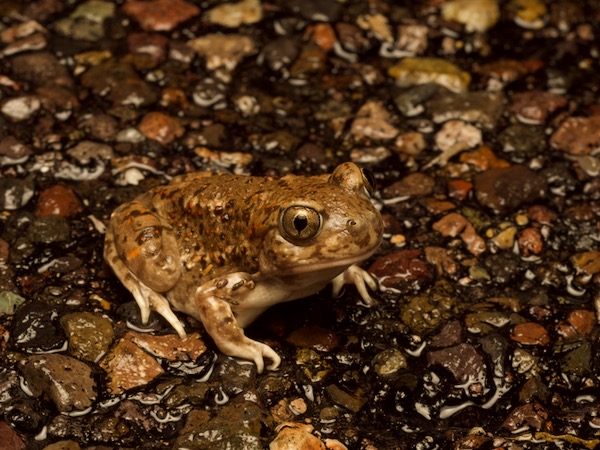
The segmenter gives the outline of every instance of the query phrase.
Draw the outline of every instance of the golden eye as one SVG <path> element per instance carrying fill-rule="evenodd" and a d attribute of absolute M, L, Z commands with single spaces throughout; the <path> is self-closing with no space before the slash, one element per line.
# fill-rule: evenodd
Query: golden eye
<path fill-rule="evenodd" d="M 373 196 L 374 193 L 376 188 L 376 180 L 374 174 L 369 170 L 365 168 L 362 168 L 361 171 L 362 171 L 364 187 L 367 192 L 369 196 Z"/>
<path fill-rule="evenodd" d="M 321 216 L 317 211 L 312 208 L 304 206 L 291 206 L 285 210 L 281 216 L 280 223 L 280 228 L 283 236 L 288 240 L 306 240 L 314 237 L 320 232 L 322 220 Z"/>

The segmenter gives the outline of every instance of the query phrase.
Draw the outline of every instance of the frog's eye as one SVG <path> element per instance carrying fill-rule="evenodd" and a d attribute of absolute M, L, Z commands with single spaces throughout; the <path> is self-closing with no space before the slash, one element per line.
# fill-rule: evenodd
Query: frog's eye
<path fill-rule="evenodd" d="M 373 196 L 376 188 L 376 180 L 374 174 L 369 170 L 365 168 L 362 168 L 361 170 L 363 177 L 363 183 L 366 191 L 369 196 Z"/>
<path fill-rule="evenodd" d="M 318 234 L 321 228 L 322 219 L 320 214 L 312 208 L 305 206 L 291 206 L 285 210 L 281 216 L 280 223 L 280 228 L 284 237 L 289 240 L 304 240 L 312 238 Z"/>

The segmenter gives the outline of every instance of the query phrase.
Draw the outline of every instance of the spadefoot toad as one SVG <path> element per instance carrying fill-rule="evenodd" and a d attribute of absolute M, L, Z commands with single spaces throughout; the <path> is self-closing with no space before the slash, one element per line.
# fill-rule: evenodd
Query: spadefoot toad
<path fill-rule="evenodd" d="M 259 373 L 263 371 L 265 359 L 270 360 L 269 369 L 278 368 L 281 359 L 271 347 L 245 336 L 243 329 L 270 306 L 308 296 L 322 289 L 330 281 L 336 295 L 345 283 L 354 283 L 365 302 L 372 302 L 367 287 L 375 289 L 377 285 L 373 278 L 356 264 L 370 257 L 381 243 L 383 228 L 382 217 L 369 200 L 373 187 L 367 173 L 352 163 L 343 163 L 332 174 L 308 177 L 288 175 L 281 178 L 240 176 L 202 172 L 176 177 L 170 184 L 158 187 L 117 208 L 112 214 L 105 241 L 104 257 L 126 288 L 131 292 L 141 311 L 142 321 L 147 322 L 151 310 L 158 312 L 171 324 L 180 336 L 185 336 L 184 327 L 171 308 L 188 314 L 201 322 L 220 350 L 228 355 L 254 361 Z"/>

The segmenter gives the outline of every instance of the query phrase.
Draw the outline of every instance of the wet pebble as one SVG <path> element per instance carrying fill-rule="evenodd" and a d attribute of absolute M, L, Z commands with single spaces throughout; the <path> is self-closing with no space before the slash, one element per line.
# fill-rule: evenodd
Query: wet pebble
<path fill-rule="evenodd" d="M 405 58 L 388 69 L 388 75 L 395 79 L 397 85 L 401 87 L 405 87 L 425 84 L 430 83 L 436 83 L 454 92 L 463 92 L 467 90 L 470 83 L 471 78 L 468 72 L 463 71 L 457 66 L 450 62 L 440 58 L 426 57 Z"/>
<path fill-rule="evenodd" d="M 571 117 L 562 122 L 558 128 L 551 137 L 550 143 L 553 147 L 566 152 L 572 155 L 588 155 L 592 153 L 600 147 L 600 116 L 593 116 L 591 117 Z"/>
<path fill-rule="evenodd" d="M 299 53 L 300 49 L 298 41 L 289 37 L 283 36 L 275 39 L 269 42 L 263 47 L 259 60 L 264 62 L 272 71 L 280 71 L 289 67 L 295 60 Z"/>
<path fill-rule="evenodd" d="M 515 241 L 515 237 L 517 233 L 517 228 L 513 226 L 509 226 L 499 232 L 492 238 L 492 242 L 499 248 L 505 250 L 512 249 Z"/>
<path fill-rule="evenodd" d="M 333 0 L 290 0 L 285 4 L 291 11 L 299 14 L 304 18 L 315 21 L 328 22 L 336 22 L 342 12 L 342 5 Z"/>
<path fill-rule="evenodd" d="M 546 181 L 543 177 L 530 169 L 521 165 L 516 165 L 506 168 L 498 168 L 488 170 L 477 175 L 474 180 L 474 185 L 476 197 L 479 203 L 499 213 L 505 213 L 513 210 L 526 203 L 532 202 L 546 196 L 548 188 Z"/>
<path fill-rule="evenodd" d="M 592 333 L 594 327 L 595 315 L 593 311 L 587 310 L 576 310 L 571 312 L 567 318 L 567 322 L 571 325 L 578 335 L 583 337 L 587 336 Z"/>
<path fill-rule="evenodd" d="M 45 449 L 42 450 L 80 450 L 81 448 L 79 444 L 75 441 L 71 440 L 62 440 L 49 445 L 43 448 Z"/>
<path fill-rule="evenodd" d="M 489 90 L 496 91 L 502 90 L 506 85 L 521 78 L 526 75 L 540 70 L 543 66 L 543 62 L 535 59 L 519 60 L 505 58 L 478 66 L 474 70 L 483 77 L 483 79 Z"/>
<path fill-rule="evenodd" d="M 0 436 L 2 436 L 2 450 L 26 450 L 26 445 L 17 433 L 8 423 L 4 421 L 0 421 Z"/>
<path fill-rule="evenodd" d="M 472 224 L 463 216 L 457 213 L 449 213 L 441 219 L 433 224 L 433 229 L 439 232 L 444 236 L 454 237 L 459 236 L 473 255 L 478 255 L 482 253 L 486 250 L 486 245 L 484 239 L 480 236 L 478 234 Z"/>
<path fill-rule="evenodd" d="M 133 0 L 126 3 L 122 6 L 122 11 L 127 15 L 131 17 L 140 25 L 142 29 L 150 31 L 169 31 L 175 28 L 179 24 L 188 20 L 196 16 L 200 13 L 200 9 L 192 3 L 182 0 L 157 0 L 143 1 Z"/>
<path fill-rule="evenodd" d="M 290 77 L 296 80 L 306 80 L 315 74 L 323 72 L 326 68 L 327 54 L 321 47 L 313 43 L 309 43 L 302 47 L 296 60 L 290 68 Z M 302 83 L 302 81 L 297 82 Z"/>
<path fill-rule="evenodd" d="M 0 107 L 0 111 L 6 116 L 12 120 L 18 122 L 30 119 L 41 107 L 41 102 L 37 96 L 26 95 L 24 96 L 14 97 L 3 102 Z"/>
<path fill-rule="evenodd" d="M 343 49 L 350 52 L 350 58 L 355 59 L 356 57 L 354 53 L 360 54 L 370 49 L 371 47 L 371 41 L 366 37 L 364 32 L 355 24 L 344 22 L 337 22 L 335 25 L 335 29 L 340 43 Z"/>
<path fill-rule="evenodd" d="M 355 413 L 361 410 L 367 401 L 367 398 L 363 397 L 360 392 L 350 393 L 340 388 L 339 386 L 334 384 L 327 386 L 325 390 L 333 403 L 339 406 Z"/>
<path fill-rule="evenodd" d="M 456 320 L 452 320 L 443 326 L 439 332 L 431 338 L 430 343 L 431 347 L 450 347 L 459 344 L 462 340 L 463 331 L 463 327 L 460 321 Z"/>
<path fill-rule="evenodd" d="M 19 306 L 25 302 L 25 298 L 13 292 L 6 290 L 0 290 L 0 314 L 5 314 L 12 315 Z M 0 262 L 6 262 L 8 258 L 4 258 L 0 256 Z"/>
<path fill-rule="evenodd" d="M 423 293 L 410 298 L 401 308 L 401 318 L 403 323 L 416 333 L 422 334 L 430 331 L 438 327 L 449 320 L 455 314 L 456 302 L 451 288 L 447 282 L 443 281 L 439 281 L 431 288 L 423 291 Z"/>
<path fill-rule="evenodd" d="M 41 192 L 36 203 L 35 212 L 36 217 L 41 218 L 51 215 L 57 215 L 63 217 L 70 217 L 78 214 L 83 210 L 83 205 L 73 190 L 66 186 L 61 184 L 57 184 L 46 189 Z"/>
<path fill-rule="evenodd" d="M 464 149 L 471 148 L 482 143 L 482 134 L 480 129 L 472 125 L 466 123 L 460 120 L 451 120 L 444 123 L 439 131 L 435 134 L 435 140 L 436 146 L 444 153 L 439 157 L 441 165 L 445 165 L 445 162 L 453 155 Z"/>
<path fill-rule="evenodd" d="M 374 357 L 371 364 L 376 374 L 385 377 L 394 374 L 401 370 L 408 368 L 408 363 L 407 358 L 399 349 L 388 349 L 381 352 Z"/>
<path fill-rule="evenodd" d="M 0 210 L 6 210 L 10 211 L 17 210 L 26 205 L 33 196 L 35 191 L 34 190 L 33 180 L 31 178 L 21 179 L 10 177 L 0 178 Z"/>
<path fill-rule="evenodd" d="M 369 101 L 362 106 L 357 113 L 357 117 L 353 122 L 351 126 L 350 133 L 358 139 L 363 139 L 368 138 L 376 140 L 384 140 L 393 139 L 399 132 L 397 128 L 389 122 L 391 118 L 389 113 L 382 103 L 379 102 Z"/>
<path fill-rule="evenodd" d="M 393 143 L 392 149 L 402 155 L 411 156 L 418 156 L 427 146 L 423 133 L 413 131 L 409 131 L 404 133 L 400 133 Z"/>
<path fill-rule="evenodd" d="M 389 48 L 389 53 L 392 55 L 417 56 L 425 53 L 429 46 L 429 38 L 430 30 L 427 26 L 420 24 L 402 24 L 397 27 L 397 38 L 395 44 Z"/>
<path fill-rule="evenodd" d="M 93 42 L 98 41 L 104 37 L 104 21 L 114 16 L 116 9 L 115 3 L 106 1 L 94 0 L 90 0 L 79 5 L 69 17 L 61 19 L 54 23 L 54 27 L 58 33 L 76 40 L 90 41 Z"/>
<path fill-rule="evenodd" d="M 134 63 L 138 66 L 143 66 L 143 68 L 152 68 L 166 60 L 167 58 L 169 40 L 165 37 L 156 33 L 131 33 L 127 39 L 127 44 L 131 54 L 139 56 L 148 56 L 149 62 L 146 60 L 142 61 L 139 57 Z"/>
<path fill-rule="evenodd" d="M 32 153 L 32 150 L 15 137 L 9 135 L 0 139 L 0 166 L 4 166 L 24 163 Z"/>
<path fill-rule="evenodd" d="M 545 4 L 542 0 L 511 0 L 508 6 L 508 10 L 514 14 L 513 19 L 516 24 L 526 29 L 539 29 L 543 27 L 547 19 L 547 8 Z"/>
<path fill-rule="evenodd" d="M 51 85 L 60 86 L 71 89 L 73 86 L 73 79 L 67 69 L 59 60 L 55 55 L 45 51 L 31 52 L 14 56 L 10 58 L 10 63 L 12 70 L 14 76 L 22 80 L 27 81 L 34 86 L 46 86 Z"/>
<path fill-rule="evenodd" d="M 205 410 L 194 410 L 188 414 L 185 425 L 174 444 L 174 448 L 192 448 L 196 449 L 207 448 L 220 448 L 225 447 L 232 450 L 262 450 L 260 431 L 263 425 L 264 413 L 256 403 L 248 401 L 239 400 L 234 403 L 229 403 L 217 409 L 214 417 L 210 417 L 210 413 Z"/>
<path fill-rule="evenodd" d="M 155 87 L 141 78 L 130 63 L 126 61 L 118 61 L 111 58 L 96 65 L 92 66 L 84 72 L 80 79 L 83 86 L 89 89 L 96 95 L 100 97 L 105 97 L 115 105 L 139 107 L 152 104 L 158 100 L 158 93 Z"/>
<path fill-rule="evenodd" d="M 500 9 L 497 0 L 451 0 L 443 4 L 442 9 L 442 17 L 447 20 L 454 20 L 464 25 L 467 32 L 484 32 L 495 25 L 499 19 L 500 15 Z"/>
<path fill-rule="evenodd" d="M 432 268 L 426 261 L 421 250 L 415 249 L 413 250 L 404 250 L 386 255 L 377 259 L 369 268 L 369 272 L 374 274 L 378 279 L 380 284 L 388 288 L 400 289 L 404 290 L 411 289 L 418 289 L 432 280 L 434 275 Z"/>
<path fill-rule="evenodd" d="M 11 342 L 19 351 L 32 353 L 56 350 L 62 348 L 65 343 L 65 336 L 57 320 L 58 310 L 40 302 L 26 302 L 15 312 L 10 333 L 10 338 Z"/>
<path fill-rule="evenodd" d="M 412 196 L 420 196 L 431 195 L 435 186 L 435 182 L 430 176 L 417 172 L 416 173 L 410 174 L 398 181 L 383 189 L 382 194 L 383 198 L 392 199 L 397 197 Z"/>
<path fill-rule="evenodd" d="M 512 97 L 512 104 L 509 110 L 514 113 L 520 122 L 530 125 L 535 125 L 544 124 L 550 115 L 558 109 L 566 106 L 568 100 L 564 97 L 550 92 L 531 91 L 515 93 Z"/>
<path fill-rule="evenodd" d="M 38 397 L 43 393 L 49 397 L 55 404 L 59 411 L 66 412 L 77 410 L 84 410 L 91 406 L 96 397 L 95 382 L 90 369 L 87 365 L 73 358 L 57 354 L 39 355 L 30 356 L 22 366 L 21 370 L 29 388 L 34 396 Z"/>
<path fill-rule="evenodd" d="M 159 336 L 129 332 L 123 338 L 130 341 L 149 353 L 160 358 L 170 361 L 195 361 L 206 351 L 206 347 L 198 333 L 191 333 L 182 339 L 177 334 L 171 334 Z"/>
<path fill-rule="evenodd" d="M 519 249 L 522 255 L 526 257 L 533 255 L 537 255 L 541 253 L 543 249 L 543 241 L 542 236 L 540 232 L 537 228 L 530 227 L 523 230 L 519 233 L 518 240 Z"/>
<path fill-rule="evenodd" d="M 286 450 L 294 448 L 296 449 L 311 450 L 323 450 L 326 448 L 322 441 L 313 434 L 314 428 L 312 425 L 290 422 L 286 422 L 277 426 L 276 431 L 277 434 L 275 438 L 269 445 L 269 450 Z M 338 447 L 340 450 L 346 447 Z"/>
<path fill-rule="evenodd" d="M 155 358 L 148 354 L 128 338 L 122 338 L 114 345 L 110 351 L 100 362 L 100 367 L 106 371 L 108 378 L 107 388 L 110 393 L 114 395 L 120 394 L 128 390 L 143 386 L 149 383 L 164 372 L 162 368 Z"/>
<path fill-rule="evenodd" d="M 509 415 L 503 423 L 502 426 L 510 432 L 515 432 L 518 430 L 532 430 L 539 431 L 546 430 L 552 425 L 548 421 L 549 415 L 545 408 L 538 403 L 531 403 L 529 404 L 519 406 L 510 412 Z"/>
<path fill-rule="evenodd" d="M 256 52 L 256 46 L 254 41 L 251 37 L 241 34 L 213 34 L 206 34 L 201 37 L 193 39 L 186 44 L 196 51 L 198 55 L 205 59 L 206 68 L 211 71 L 219 69 L 227 73 L 233 71 L 240 62 L 247 56 Z"/>
<path fill-rule="evenodd" d="M 481 124 L 485 129 L 495 129 L 503 111 L 505 98 L 504 93 L 490 92 L 469 92 L 455 93 L 446 91 L 435 96 L 427 101 L 427 108 L 431 114 L 433 120 L 437 123 L 442 123 L 454 119 Z"/>
<path fill-rule="evenodd" d="M 166 407 L 177 407 L 186 404 L 191 404 L 195 406 L 202 406 L 207 401 L 211 390 L 207 383 L 195 383 L 190 385 L 178 385 L 170 392 L 165 401 Z"/>
<path fill-rule="evenodd" d="M 91 114 L 82 116 L 79 120 L 79 127 L 86 132 L 86 135 L 90 138 L 89 145 L 96 140 L 99 140 L 103 142 L 109 142 L 113 140 L 119 131 L 119 124 L 115 118 L 107 114 Z M 98 152 L 97 156 L 109 159 L 113 151 L 98 144 Z"/>
<path fill-rule="evenodd" d="M 425 111 L 425 102 L 435 95 L 439 88 L 435 83 L 428 83 L 409 88 L 394 97 L 394 102 L 399 111 L 404 115 L 408 117 L 416 116 Z"/>
<path fill-rule="evenodd" d="M 56 215 L 48 215 L 36 219 L 31 223 L 27 230 L 27 237 L 33 244 L 49 244 L 67 241 L 70 237 L 71 229 L 68 221 L 64 217 Z"/>
<path fill-rule="evenodd" d="M 448 191 L 448 196 L 453 199 L 460 201 L 463 201 L 469 197 L 469 195 L 473 188 L 473 184 L 464 180 L 450 180 L 447 187 Z"/>
<path fill-rule="evenodd" d="M 359 27 L 371 34 L 378 40 L 390 44 L 394 41 L 393 31 L 386 16 L 379 13 L 372 14 L 365 14 L 358 16 L 356 22 Z"/>
<path fill-rule="evenodd" d="M 337 41 L 336 40 L 335 32 L 333 28 L 330 24 L 324 23 L 319 23 L 308 28 L 305 36 L 309 37 L 310 41 L 316 44 L 323 50 L 327 52 L 331 51 L 335 46 Z"/>
<path fill-rule="evenodd" d="M 525 345 L 539 345 L 544 346 L 550 344 L 550 337 L 545 327 L 535 322 L 525 322 L 527 323 L 518 324 L 514 327 L 511 335 L 511 339 Z"/>
<path fill-rule="evenodd" d="M 206 12 L 203 17 L 212 23 L 231 28 L 236 28 L 242 25 L 248 25 L 256 23 L 262 20 L 263 14 L 262 6 L 259 0 L 242 0 L 235 3 L 230 3 L 216 6 Z"/>
<path fill-rule="evenodd" d="M 184 134 L 185 129 L 178 119 L 159 112 L 150 112 L 143 117 L 138 126 L 140 132 L 149 139 L 152 139 L 164 145 L 168 145 Z"/>
<path fill-rule="evenodd" d="M 455 346 L 428 352 L 427 357 L 428 364 L 434 366 L 438 365 L 448 370 L 459 384 L 468 382 L 472 383 L 468 388 L 471 394 L 477 394 L 475 390 L 484 386 L 486 382 L 485 367 L 485 362 L 483 356 L 479 353 L 475 347 L 467 343 L 462 343 Z M 477 384 L 481 386 L 474 386 Z"/>
<path fill-rule="evenodd" d="M 108 319 L 89 312 L 76 313 L 66 314 L 60 318 L 60 323 L 66 333 L 68 341 L 68 350 L 71 355 L 84 361 L 95 362 L 102 356 L 107 353 L 114 337 L 114 334 L 112 322 Z"/>
<path fill-rule="evenodd" d="M 576 344 L 574 348 L 565 354 L 561 361 L 561 370 L 566 373 L 576 375 L 580 377 L 589 375 L 592 371 L 592 357 L 594 349 L 589 341 L 583 340 Z"/>

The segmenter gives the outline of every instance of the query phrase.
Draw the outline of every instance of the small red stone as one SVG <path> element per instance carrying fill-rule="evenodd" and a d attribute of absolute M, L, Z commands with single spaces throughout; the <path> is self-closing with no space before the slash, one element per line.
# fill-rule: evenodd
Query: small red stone
<path fill-rule="evenodd" d="M 125 14 L 133 18 L 140 25 L 142 29 L 150 31 L 169 31 L 175 28 L 179 24 L 199 14 L 201 10 L 196 6 L 183 0 L 158 0 L 142 1 L 134 0 L 126 3 L 122 9 Z"/>
<path fill-rule="evenodd" d="M 544 346 L 550 344 L 550 338 L 545 327 L 537 323 L 531 322 L 518 324 L 514 328 L 511 337 L 512 340 L 519 342 L 525 345 L 540 345 Z"/>
<path fill-rule="evenodd" d="M 316 44 L 324 50 L 328 52 L 333 48 L 336 41 L 335 33 L 333 29 L 330 24 L 324 23 L 316 23 L 318 24 L 308 26 L 303 37 L 307 40 L 310 40 Z"/>
<path fill-rule="evenodd" d="M 428 282 L 432 280 L 434 275 L 432 266 L 427 263 L 424 258 L 421 250 L 416 249 L 414 250 L 405 250 L 389 254 L 380 258 L 373 263 L 369 270 L 379 278 L 381 284 L 387 287 L 406 287 L 424 282 Z"/>
<path fill-rule="evenodd" d="M 593 311 L 585 310 L 575 310 L 570 313 L 567 319 L 568 323 L 573 326 L 579 335 L 584 336 L 588 335 L 591 333 L 594 326 L 595 318 L 595 314 Z"/>
<path fill-rule="evenodd" d="M 57 184 L 41 192 L 36 205 L 35 213 L 38 218 L 45 217 L 51 215 L 57 215 L 63 217 L 70 217 L 80 213 L 83 208 L 82 203 L 74 192 L 68 187 L 61 184 Z"/>
<path fill-rule="evenodd" d="M 543 247 L 543 243 L 541 234 L 537 228 L 530 227 L 523 230 L 520 234 L 518 239 L 518 243 L 521 254 L 525 256 L 536 255 L 542 251 Z"/>
<path fill-rule="evenodd" d="M 548 208 L 544 206 L 540 205 L 534 205 L 529 207 L 527 212 L 528 218 L 532 221 L 538 222 L 542 224 L 550 224 L 555 221 L 558 217 L 556 213 Z"/>
<path fill-rule="evenodd" d="M 450 180 L 447 185 L 449 197 L 461 201 L 466 200 L 469 194 L 473 188 L 473 184 L 464 180 L 458 179 Z"/>

